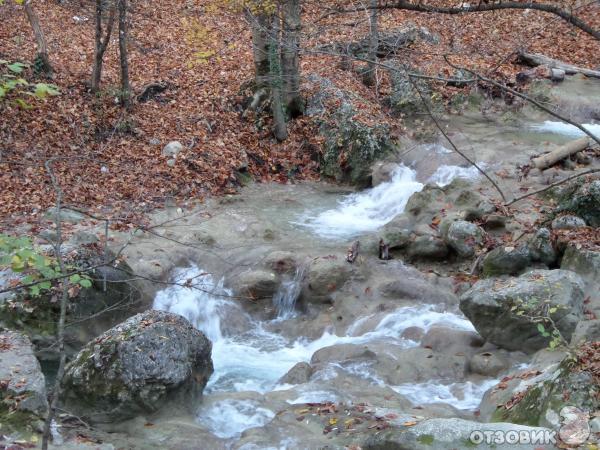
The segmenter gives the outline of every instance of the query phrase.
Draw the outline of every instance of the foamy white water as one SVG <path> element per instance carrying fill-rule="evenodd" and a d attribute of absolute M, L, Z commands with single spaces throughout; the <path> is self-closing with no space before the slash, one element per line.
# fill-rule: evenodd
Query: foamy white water
<path fill-rule="evenodd" d="M 467 410 L 473 410 L 478 408 L 484 393 L 489 389 L 497 384 L 500 380 L 486 380 L 479 384 L 470 382 L 446 384 L 440 382 L 430 381 L 423 383 L 407 383 L 391 387 L 396 391 L 404 396 L 415 404 L 447 403 L 458 409 Z"/>
<path fill-rule="evenodd" d="M 428 180 L 429 183 L 434 183 L 441 187 L 445 186 L 451 183 L 454 179 L 459 178 L 469 180 L 475 180 L 479 178 L 481 174 L 474 166 L 465 167 L 450 165 L 448 166 L 441 166 L 436 171 Z M 480 162 L 480 168 L 482 165 Z"/>
<path fill-rule="evenodd" d="M 303 226 L 307 226 L 320 236 L 331 238 L 347 238 L 378 229 L 390 221 L 397 215 L 403 212 L 407 202 L 412 194 L 419 191 L 423 188 L 423 184 L 416 181 L 416 172 L 408 167 L 400 166 L 393 175 L 389 182 L 382 183 L 371 189 L 347 196 L 341 200 L 337 208 L 323 212 L 315 216 L 304 217 L 298 224 Z"/>
<path fill-rule="evenodd" d="M 419 343 L 399 337 L 407 327 L 417 326 L 427 331 L 432 325 L 439 324 L 466 330 L 473 330 L 472 324 L 463 317 L 439 309 L 433 305 L 422 305 L 398 308 L 386 315 L 370 330 L 358 335 L 338 336 L 328 330 L 318 339 L 311 341 L 304 339 L 291 341 L 278 334 L 265 330 L 262 324 L 244 316 L 251 324 L 250 330 L 236 336 L 227 335 L 222 328 L 230 314 L 245 314 L 236 303 L 226 297 L 232 293 L 224 288 L 222 280 L 217 281 L 197 266 L 176 270 L 173 277 L 181 283 L 189 286 L 173 285 L 157 293 L 153 307 L 183 315 L 197 328 L 207 334 L 213 343 L 212 355 L 214 372 L 206 388 L 206 393 L 252 391 L 263 393 L 274 390 L 290 388 L 292 386 L 278 386 L 277 381 L 295 364 L 302 361 L 309 361 L 314 353 L 321 348 L 343 343 L 360 344 L 379 341 L 399 346 L 412 347 Z M 258 406 L 250 401 L 229 399 L 199 411 L 202 423 L 210 428 L 217 436 L 227 438 L 237 436 L 247 428 L 263 425 L 273 417 L 273 412 Z M 331 376 L 335 377 L 338 369 L 380 385 L 382 381 L 370 373 L 368 365 L 358 363 L 336 368 L 333 363 Z M 299 402 L 312 398 L 330 397 L 331 393 L 324 390 L 320 392 L 308 392 L 292 402 Z M 324 372 L 321 379 L 325 381 L 327 377 Z M 453 397 L 449 401 L 456 402 Z"/>
<path fill-rule="evenodd" d="M 572 125 L 567 123 L 556 121 L 546 121 L 541 124 L 532 125 L 532 129 L 539 132 L 549 132 L 563 135 L 571 137 L 582 137 L 586 135 L 583 131 Z M 597 137 L 600 138 L 600 124 L 582 124 L 582 126 Z"/>

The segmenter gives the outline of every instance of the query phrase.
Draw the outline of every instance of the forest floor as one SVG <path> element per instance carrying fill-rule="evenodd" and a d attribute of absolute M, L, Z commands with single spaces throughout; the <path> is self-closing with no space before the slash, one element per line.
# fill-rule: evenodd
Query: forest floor
<path fill-rule="evenodd" d="M 62 93 L 27 110 L 4 105 L 0 122 L 0 227 L 6 229 L 23 222 L 34 223 L 56 199 L 44 162 L 55 156 L 52 167 L 64 192 L 64 203 L 125 220 L 133 219 L 173 198 L 180 203 L 199 201 L 209 195 L 235 192 L 239 185 L 234 172 L 247 164 L 249 173 L 259 182 L 288 182 L 319 177 L 317 153 L 321 143 L 313 119 L 304 116 L 289 123 L 289 139 L 279 144 L 272 138 L 268 119 L 241 116 L 244 88 L 253 78 L 251 34 L 242 14 L 227 5 L 234 2 L 194 0 L 178 3 L 149 0 L 130 3 L 130 77 L 136 94 L 151 82 L 167 82 L 169 89 L 148 102 L 136 102 L 128 114 L 114 102 L 119 78 L 116 32 L 106 54 L 102 93 L 93 97 L 88 90 L 94 51 L 94 23 L 93 4 L 90 0 L 72 1 L 39 0 L 34 2 L 49 44 L 50 57 L 55 70 L 54 82 Z M 557 17 L 528 10 L 517 10 L 447 16 L 388 10 L 381 15 L 381 30 L 391 30 L 411 21 L 442 37 L 439 46 L 419 41 L 398 55 L 423 73 L 446 76 L 452 73 L 442 57 L 449 54 L 453 62 L 485 73 L 510 84 L 523 68 L 516 63 L 516 50 L 525 49 L 589 68 L 600 67 L 600 43 Z M 355 41 L 369 33 L 366 12 L 325 16 L 322 2 L 307 1 L 303 7 L 302 75 L 316 73 L 355 93 L 360 100 L 358 120 L 389 123 L 392 133 L 407 134 L 402 117 L 391 117 L 379 101 L 388 88 L 383 71 L 379 74 L 381 83 L 377 92 L 363 85 L 357 72 L 339 69 L 337 57 L 313 52 L 321 45 L 339 41 Z M 0 59 L 32 61 L 35 54 L 34 40 L 22 8 L 9 1 L 0 6 Z M 187 148 L 174 167 L 169 167 L 161 153 L 163 146 L 176 139 Z M 600 28 L 600 4 L 593 2 L 578 9 L 577 14 L 596 28 Z M 440 92 L 448 102 L 456 89 L 439 85 Z M 304 93 L 310 89 L 303 79 Z M 439 5 L 455 1 L 438 0 Z"/>

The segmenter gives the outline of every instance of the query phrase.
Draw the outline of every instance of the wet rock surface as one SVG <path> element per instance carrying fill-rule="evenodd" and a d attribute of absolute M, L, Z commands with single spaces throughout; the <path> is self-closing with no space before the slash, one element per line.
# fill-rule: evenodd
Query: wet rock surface
<path fill-rule="evenodd" d="M 63 383 L 65 408 L 89 418 L 95 422 L 114 422 L 134 417 L 139 414 L 154 413 L 169 403 L 175 402 L 194 409 L 213 370 L 210 341 L 184 318 L 175 314 L 152 310 L 135 316 L 100 336 L 83 348 L 66 369 Z"/>

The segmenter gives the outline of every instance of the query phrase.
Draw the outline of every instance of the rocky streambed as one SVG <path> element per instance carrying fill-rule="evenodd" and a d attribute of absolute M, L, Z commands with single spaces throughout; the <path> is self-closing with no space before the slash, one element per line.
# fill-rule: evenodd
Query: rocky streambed
<path fill-rule="evenodd" d="M 557 430 L 572 429 L 559 438 L 593 442 L 600 431 L 597 363 L 600 264 L 598 243 L 600 180 L 589 178 L 551 191 L 543 204 L 529 198 L 513 209 L 504 208 L 498 193 L 476 170 L 460 161 L 443 140 L 411 144 L 401 158 L 391 157 L 373 166 L 372 188 L 359 192 L 327 183 L 247 186 L 237 195 L 214 199 L 193 208 L 168 207 L 151 215 L 149 224 L 130 233 L 111 232 L 111 254 L 123 256 L 107 275 L 97 272 L 92 292 L 105 294 L 103 282 L 112 285 L 110 300 L 91 294 L 76 303 L 75 313 L 100 315 L 91 325 L 70 330 L 71 356 L 64 383 L 63 413 L 55 425 L 55 447 L 213 449 L 273 449 L 361 448 L 366 449 L 556 448 Z M 469 155 L 495 178 L 508 199 L 572 173 L 572 166 L 524 175 L 520 167 L 541 150 L 539 142 L 562 143 L 571 138 L 572 129 L 546 121 L 508 125 L 465 118 L 455 119 L 462 132 L 452 137 L 471 146 Z M 47 363 L 53 361 L 51 331 L 38 327 L 39 317 L 17 321 L 13 310 L 28 311 L 26 303 L 3 299 L 2 323 L 25 332 L 33 342 L 2 332 L 6 350 L 24 347 L 33 386 L 7 384 L 10 397 L 31 395 L 31 401 L 17 401 L 17 411 L 41 418 L 47 409 L 41 372 L 33 353 Z M 76 230 L 67 246 L 92 248 L 102 226 L 72 215 Z M 592 149 L 572 164 L 598 166 L 598 154 Z M 540 441 L 506 441 L 508 431 L 539 437 Z M 478 440 L 490 433 L 501 433 L 505 441 Z M 96 299 L 102 298 L 109 313 L 99 314 Z M 3 369 L 13 360 L 2 351 Z M 12 369 L 0 378 L 16 379 Z M 390 257 L 381 259 L 381 243 Z"/>

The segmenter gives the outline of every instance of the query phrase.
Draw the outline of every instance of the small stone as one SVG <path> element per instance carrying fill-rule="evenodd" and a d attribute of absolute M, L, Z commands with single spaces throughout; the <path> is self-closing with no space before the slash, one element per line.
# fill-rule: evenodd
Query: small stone
<path fill-rule="evenodd" d="M 475 253 L 477 249 L 483 242 L 484 232 L 480 227 L 470 222 L 459 220 L 453 222 L 449 227 L 444 240 L 461 257 L 465 258 L 472 257 Z"/>
<path fill-rule="evenodd" d="M 162 153 L 163 156 L 172 157 L 176 157 L 183 149 L 183 145 L 178 141 L 171 141 L 163 148 Z"/>
<path fill-rule="evenodd" d="M 170 167 L 174 167 L 176 163 L 176 160 L 174 159 L 171 159 L 167 160 L 167 165 Z"/>
<path fill-rule="evenodd" d="M 160 145 L 160 140 L 156 138 L 152 138 L 151 140 L 150 138 L 149 144 L 152 145 Z"/>
<path fill-rule="evenodd" d="M 496 229 L 503 228 L 505 227 L 507 218 L 504 216 L 497 214 L 490 214 L 487 218 L 485 223 L 485 227 L 492 229 Z"/>
<path fill-rule="evenodd" d="M 596 433 L 600 433 L 600 417 L 596 417 L 590 421 L 589 424 L 591 432 Z"/>

